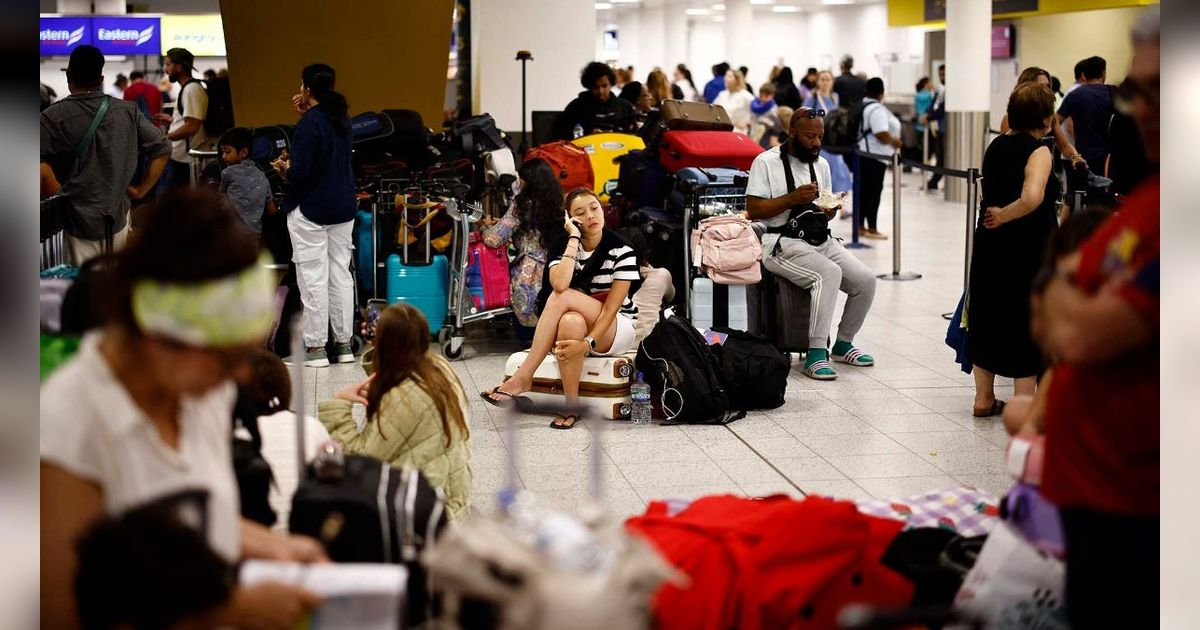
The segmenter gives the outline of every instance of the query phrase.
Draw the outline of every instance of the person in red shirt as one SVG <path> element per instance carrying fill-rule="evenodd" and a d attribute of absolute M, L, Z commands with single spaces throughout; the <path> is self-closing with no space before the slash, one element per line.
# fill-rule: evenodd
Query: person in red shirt
<path fill-rule="evenodd" d="M 1159 605 L 1159 227 L 1160 209 L 1158 177 L 1143 181 L 1114 215 L 1083 244 L 1078 253 L 1061 263 L 1042 295 L 1035 297 L 1036 329 L 1043 350 L 1057 361 L 1045 408 L 1046 462 L 1042 492 L 1061 509 L 1066 546 L 1067 611 L 1072 628 L 1157 627 Z M 1129 76 L 1133 96 L 1127 104 L 1137 122 L 1149 159 L 1157 164 L 1159 144 L 1159 15 L 1155 8 L 1133 30 L 1134 58 Z"/>
<path fill-rule="evenodd" d="M 141 112 L 153 121 L 162 110 L 162 93 L 153 85 L 145 81 L 145 74 L 140 71 L 132 71 L 129 76 L 130 83 L 124 91 L 124 100 L 136 102 Z"/>

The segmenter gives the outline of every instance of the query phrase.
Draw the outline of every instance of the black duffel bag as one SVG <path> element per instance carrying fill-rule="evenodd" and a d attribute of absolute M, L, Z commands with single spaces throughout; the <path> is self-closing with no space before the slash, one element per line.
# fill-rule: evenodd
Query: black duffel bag
<path fill-rule="evenodd" d="M 784 405 L 787 381 L 790 370 L 790 357 L 778 349 L 767 339 L 750 333 L 725 327 L 714 327 L 710 330 L 728 335 L 723 343 L 710 346 L 719 366 L 719 374 L 729 398 L 730 407 L 737 410 L 774 409 Z"/>

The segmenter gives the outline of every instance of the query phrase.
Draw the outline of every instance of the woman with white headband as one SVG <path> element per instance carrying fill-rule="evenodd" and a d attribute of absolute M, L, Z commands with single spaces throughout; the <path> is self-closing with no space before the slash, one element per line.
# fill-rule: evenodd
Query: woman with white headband
<path fill-rule="evenodd" d="M 170 504 L 188 526 L 201 531 L 214 551 L 231 563 L 249 557 L 304 561 L 325 561 L 320 545 L 312 539 L 277 534 L 241 518 L 231 456 L 231 413 L 236 393 L 234 377 L 247 377 L 249 351 L 262 342 L 272 325 L 274 282 L 256 242 L 239 228 L 236 217 L 213 193 L 199 190 L 168 194 L 147 216 L 143 227 L 94 285 L 106 301 L 104 325 L 84 335 L 78 354 L 53 373 L 41 387 L 41 621 L 46 627 L 67 628 L 79 626 L 71 584 L 77 560 L 74 546 L 81 533 L 105 515 L 114 516 L 139 506 Z M 318 603 L 316 596 L 304 590 L 278 583 L 234 589 L 229 601 L 215 611 L 185 611 L 215 615 L 218 625 L 248 628 L 291 627 Z M 167 606 L 166 602 L 144 602 L 148 606 Z"/>

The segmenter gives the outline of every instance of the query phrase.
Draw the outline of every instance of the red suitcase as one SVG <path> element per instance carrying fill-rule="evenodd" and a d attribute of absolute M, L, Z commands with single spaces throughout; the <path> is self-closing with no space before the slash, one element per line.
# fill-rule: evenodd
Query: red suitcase
<path fill-rule="evenodd" d="M 469 237 L 468 254 L 468 264 L 478 270 L 482 281 L 483 304 L 476 304 L 484 310 L 488 310 L 505 307 L 511 305 L 509 261 L 506 250 L 502 248 L 492 248 L 483 243 L 478 233 L 472 232 Z"/>
<path fill-rule="evenodd" d="M 580 187 L 592 189 L 594 184 L 594 174 L 589 154 L 582 148 L 568 141 L 559 141 L 534 147 L 526 153 L 524 160 L 541 159 L 548 163 L 557 176 L 564 193 Z"/>
<path fill-rule="evenodd" d="M 672 131 L 665 132 L 659 150 L 660 164 L 672 173 L 688 167 L 725 167 L 748 171 L 755 157 L 764 150 L 746 135 L 730 131 Z"/>

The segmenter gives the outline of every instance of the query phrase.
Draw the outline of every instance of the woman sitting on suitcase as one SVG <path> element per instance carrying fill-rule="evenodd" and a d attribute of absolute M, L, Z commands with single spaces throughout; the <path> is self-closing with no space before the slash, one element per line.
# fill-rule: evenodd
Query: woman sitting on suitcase
<path fill-rule="evenodd" d="M 510 291 L 514 315 L 519 323 L 518 334 L 528 344 L 538 320 L 537 299 L 546 262 L 548 246 L 563 234 L 561 211 L 563 191 L 553 170 L 548 163 L 540 159 L 532 159 L 524 162 L 519 170 L 520 190 L 506 213 L 500 221 L 481 230 L 483 241 L 488 247 L 499 248 L 512 243 L 516 251 L 516 257 L 511 264 L 511 286 Z"/>
<path fill-rule="evenodd" d="M 452 519 L 461 520 L 469 514 L 472 477 L 468 444 L 469 430 L 466 421 L 466 400 L 460 381 L 445 359 L 430 352 L 429 326 L 423 314 L 411 305 L 399 303 L 390 306 L 381 313 L 376 326 L 371 376 L 338 392 L 333 399 L 319 403 L 318 416 L 332 436 L 347 452 L 369 456 L 399 467 L 416 467 L 427 477 L 431 485 L 445 492 L 445 503 Z M 353 403 L 366 405 L 366 424 L 360 432 L 352 414 Z"/>
<path fill-rule="evenodd" d="M 566 195 L 567 214 L 565 225 L 566 233 L 551 246 L 539 302 L 543 303 L 529 356 L 507 381 L 480 396 L 497 407 L 515 399 L 532 388 L 533 374 L 549 352 L 553 352 L 557 361 L 568 407 L 577 407 L 584 358 L 588 356 L 619 356 L 635 346 L 637 310 L 631 297 L 642 283 L 635 252 L 621 236 L 604 227 L 603 208 L 594 192 L 586 188 L 576 188 Z M 576 412 L 558 414 L 550 426 L 556 429 L 571 429 L 581 418 Z"/>

